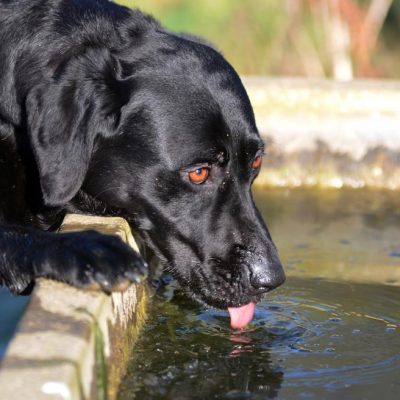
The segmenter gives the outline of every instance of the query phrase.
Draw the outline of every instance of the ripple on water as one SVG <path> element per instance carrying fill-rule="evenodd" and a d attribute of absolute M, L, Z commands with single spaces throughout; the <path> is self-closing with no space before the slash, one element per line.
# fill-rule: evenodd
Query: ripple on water
<path fill-rule="evenodd" d="M 151 319 L 135 349 L 135 355 L 121 389 L 120 398 L 172 399 L 199 398 L 273 398 L 279 394 L 279 398 L 335 398 L 339 392 L 354 398 L 390 398 L 398 393 L 400 370 L 400 296 L 398 288 L 380 285 L 349 284 L 310 279 L 306 280 L 291 278 L 284 287 L 271 294 L 257 307 L 254 320 L 245 330 L 233 331 L 229 328 L 228 314 L 223 311 L 205 310 L 191 303 L 177 290 L 170 300 L 155 299 Z"/>

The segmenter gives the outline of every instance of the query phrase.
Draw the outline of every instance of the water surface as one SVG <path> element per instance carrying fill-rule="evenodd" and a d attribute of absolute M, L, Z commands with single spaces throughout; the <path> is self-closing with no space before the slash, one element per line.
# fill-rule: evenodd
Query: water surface
<path fill-rule="evenodd" d="M 0 360 L 3 358 L 7 347 L 17 327 L 17 325 L 25 310 L 29 300 L 29 296 L 20 296 L 12 295 L 8 289 L 0 287 Z"/>
<path fill-rule="evenodd" d="M 214 398 L 229 399 L 259 399 L 276 397 L 289 399 L 308 398 L 322 399 L 327 398 L 337 399 L 338 394 L 355 399 L 397 398 L 400 387 L 400 340 L 399 317 L 400 302 L 397 288 L 372 285 L 339 283 L 313 279 L 289 278 L 287 284 L 280 290 L 273 294 L 257 308 L 254 321 L 247 329 L 240 331 L 231 331 L 226 312 L 205 310 L 192 303 L 180 292 L 165 293 L 166 299 L 156 298 L 152 304 L 151 317 L 139 341 L 120 395 L 120 399 L 185 399 L 189 398 L 208 399 Z"/>
<path fill-rule="evenodd" d="M 353 399 L 396 399 L 400 390 L 400 290 L 399 285 L 400 257 L 400 200 L 397 194 L 389 192 L 359 191 L 271 190 L 256 193 L 257 202 L 267 221 L 289 275 L 286 284 L 268 295 L 257 307 L 254 320 L 246 329 L 238 331 L 230 330 L 228 312 L 206 309 L 189 300 L 172 282 L 154 296 L 149 312 L 150 317 L 137 344 L 119 394 L 119 399 L 263 399 L 267 398 L 292 399 L 310 398 L 319 399 L 336 399 L 341 397 Z"/>

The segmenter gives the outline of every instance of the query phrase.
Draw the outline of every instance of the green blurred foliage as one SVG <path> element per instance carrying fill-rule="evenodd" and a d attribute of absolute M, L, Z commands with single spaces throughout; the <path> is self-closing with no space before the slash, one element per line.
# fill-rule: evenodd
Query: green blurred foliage
<path fill-rule="evenodd" d="M 291 7 L 295 2 L 288 0 L 203 0 L 199 1 L 185 0 L 115 0 L 119 3 L 152 15 L 170 30 L 177 32 L 187 32 L 204 37 L 216 45 L 241 74 L 251 74 L 328 77 L 332 76 L 332 68 L 324 35 L 324 22 L 312 12 L 307 1 L 303 2 L 300 17 L 294 15 Z M 400 61 L 399 29 L 400 11 L 400 1 L 394 0 L 377 47 L 372 58 L 378 77 L 400 77 L 400 68 L 396 68 Z M 369 1 L 357 0 L 361 6 Z"/>

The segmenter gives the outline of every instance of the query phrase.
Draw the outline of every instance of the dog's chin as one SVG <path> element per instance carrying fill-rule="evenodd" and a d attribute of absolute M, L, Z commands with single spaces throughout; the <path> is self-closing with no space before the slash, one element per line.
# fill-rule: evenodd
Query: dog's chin
<path fill-rule="evenodd" d="M 203 306 L 209 308 L 226 310 L 231 307 L 240 307 L 247 304 L 252 303 L 256 304 L 260 302 L 264 294 L 244 294 L 240 297 L 236 296 L 232 296 L 225 294 L 221 292 L 217 294 L 205 293 L 202 291 L 198 292 L 193 290 L 189 287 L 182 287 L 187 295 L 194 300 Z"/>

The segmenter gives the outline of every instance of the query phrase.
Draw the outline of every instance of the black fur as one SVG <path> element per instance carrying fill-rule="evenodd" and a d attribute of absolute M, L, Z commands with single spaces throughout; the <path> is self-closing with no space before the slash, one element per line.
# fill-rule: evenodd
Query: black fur
<path fill-rule="evenodd" d="M 54 234 L 66 212 L 122 216 L 130 222 L 148 259 L 155 255 L 193 297 L 209 305 L 217 307 L 235 306 L 258 300 L 261 294 L 283 283 L 284 274 L 273 242 L 252 198 L 250 187 L 257 173 L 252 167 L 253 160 L 263 149 L 250 103 L 238 75 L 219 53 L 208 44 L 191 36 L 175 35 L 164 29 L 152 18 L 104 0 L 0 0 L 0 283 L 19 293 L 30 287 L 36 277 L 47 276 L 81 286 L 99 286 L 106 290 L 114 290 L 124 280 L 136 280 L 145 273 L 145 262 L 119 240 L 92 232 Z M 206 165 L 210 172 L 209 178 L 199 186 L 190 182 L 188 174 L 197 165 Z"/>

